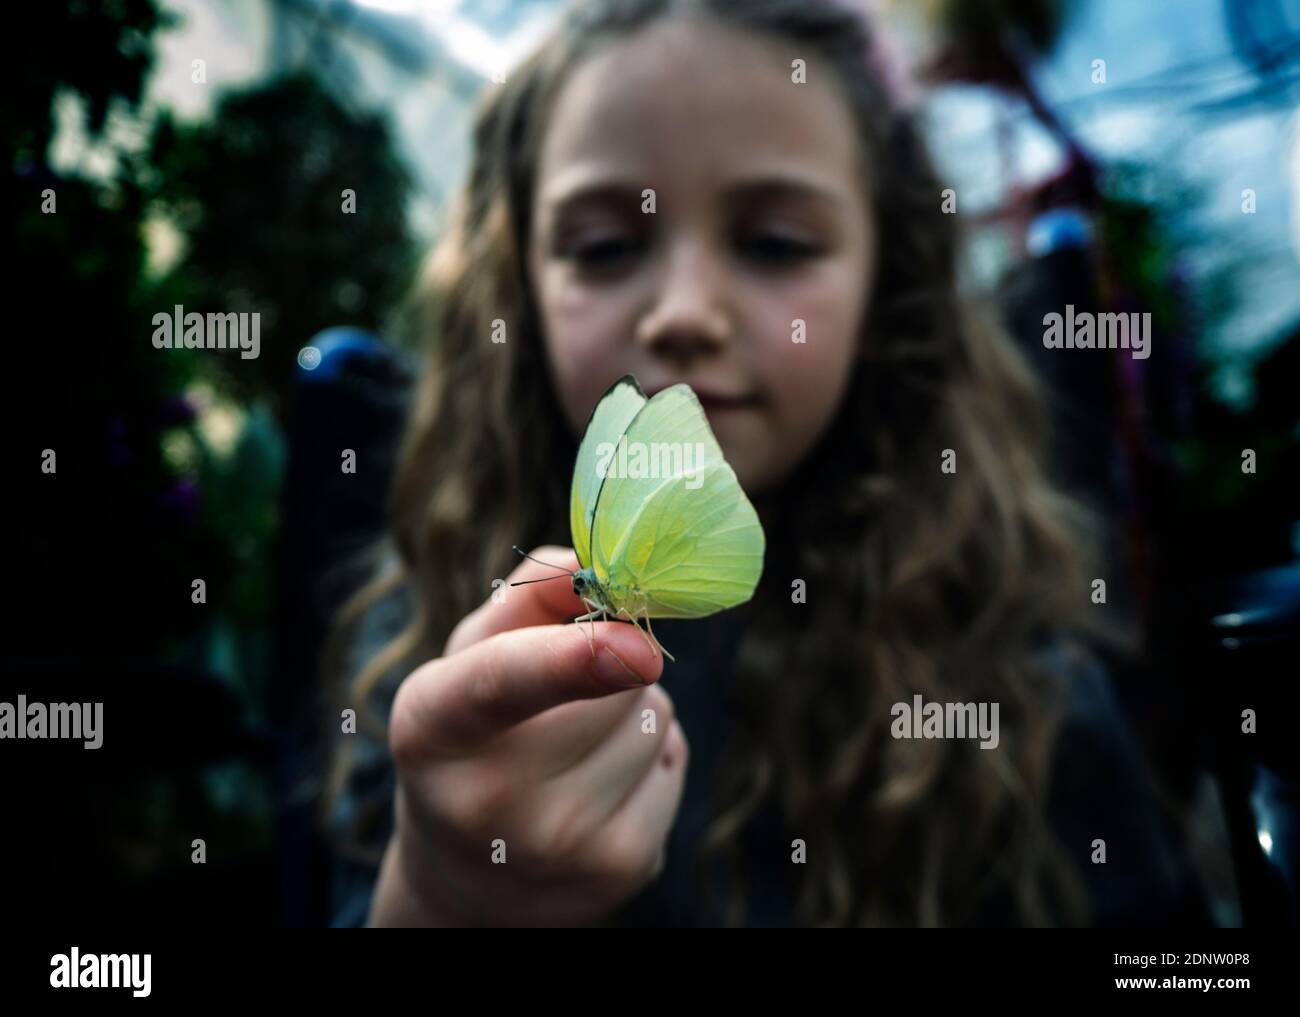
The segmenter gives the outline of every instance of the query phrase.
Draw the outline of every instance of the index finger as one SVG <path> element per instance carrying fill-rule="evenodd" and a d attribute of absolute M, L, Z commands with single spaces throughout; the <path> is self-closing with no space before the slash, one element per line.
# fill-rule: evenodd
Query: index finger
<path fill-rule="evenodd" d="M 589 644 L 586 626 L 568 625 L 537 626 L 496 634 L 451 656 L 436 659 L 415 670 L 400 686 L 394 703 L 390 735 L 393 744 L 410 751 L 457 755 L 482 744 L 516 724 L 564 703 L 606 696 L 654 682 L 662 674 L 663 660 L 634 625 L 620 622 L 597 622 L 593 644 Z"/>
<path fill-rule="evenodd" d="M 563 573 L 581 568 L 573 549 L 556 546 L 541 546 L 529 552 L 535 560 L 525 559 L 480 607 L 466 615 L 451 633 L 444 652 L 451 655 L 494 634 L 520 628 L 564 622 L 586 612 L 583 602 L 573 591 L 571 578 Z M 517 582 L 528 583 L 520 586 L 509 585 Z"/>

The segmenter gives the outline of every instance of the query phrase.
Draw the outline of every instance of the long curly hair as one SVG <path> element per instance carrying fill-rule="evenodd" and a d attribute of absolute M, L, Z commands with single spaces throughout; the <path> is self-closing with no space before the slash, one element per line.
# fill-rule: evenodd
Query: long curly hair
<path fill-rule="evenodd" d="M 732 675 L 742 711 L 726 752 L 700 857 L 719 857 L 732 877 L 725 922 L 744 921 L 742 830 L 772 795 L 787 826 L 818 847 L 819 865 L 798 866 L 797 919 L 805 925 L 944 925 L 976 922 L 993 896 L 1013 902 L 1013 922 L 1036 925 L 1087 921 L 1081 880 L 1049 829 L 1045 797 L 1062 694 L 1038 653 L 1046 636 L 1086 625 L 1087 588 L 1079 548 L 1083 511 L 1045 479 L 1047 419 L 1039 385 L 1011 344 L 958 294 L 956 217 L 941 211 L 941 187 L 911 113 L 898 108 L 869 66 L 870 27 L 838 6 L 804 0 L 595 0 L 573 7 L 536 53 L 487 94 L 475 120 L 469 177 L 422 277 L 412 319 L 429 350 L 391 492 L 391 542 L 397 563 L 362 589 L 339 618 L 336 647 L 345 647 L 369 606 L 403 583 L 415 594 L 409 627 L 339 686 L 373 738 L 387 739 L 377 694 L 384 680 L 440 653 L 451 630 L 512 567 L 511 544 L 567 543 L 568 470 L 577 446 L 550 385 L 526 261 L 532 187 L 550 109 L 568 74 L 597 47 L 669 16 L 709 17 L 740 31 L 758 33 L 835 76 L 853 113 L 871 172 L 871 201 L 882 238 L 869 315 L 847 397 L 823 439 L 780 489 L 756 499 L 773 540 Z M 1001 746 L 989 752 L 961 740 L 893 738 L 890 707 L 919 693 L 928 700 L 1000 703 Z M 348 779 L 353 739 L 337 739 L 328 801 Z M 816 606 L 791 605 L 792 579 L 803 578 Z M 508 343 L 489 341 L 498 319 L 506 324 Z M 947 449 L 955 453 L 956 472 L 939 469 Z"/>

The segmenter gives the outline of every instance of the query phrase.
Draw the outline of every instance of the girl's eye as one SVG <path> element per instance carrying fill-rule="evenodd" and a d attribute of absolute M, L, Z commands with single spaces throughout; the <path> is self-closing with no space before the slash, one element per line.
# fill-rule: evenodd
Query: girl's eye
<path fill-rule="evenodd" d="M 567 256 L 583 268 L 602 269 L 614 266 L 638 253 L 641 246 L 637 240 L 627 237 L 608 237 L 573 245 L 567 252 Z"/>
<path fill-rule="evenodd" d="M 750 260 L 765 266 L 781 266 L 795 264 L 816 256 L 820 253 L 820 248 L 816 245 L 785 235 L 776 233 L 752 234 L 742 239 L 739 244 L 741 253 Z"/>

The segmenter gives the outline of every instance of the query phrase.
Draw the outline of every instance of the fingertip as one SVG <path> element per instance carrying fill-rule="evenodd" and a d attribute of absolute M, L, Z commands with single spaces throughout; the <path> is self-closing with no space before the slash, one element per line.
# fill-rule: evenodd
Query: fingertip
<path fill-rule="evenodd" d="M 622 688 L 647 687 L 656 683 L 663 674 L 663 655 L 650 646 L 644 634 L 628 623 L 613 621 L 591 623 L 585 621 L 559 627 L 566 636 L 552 645 L 563 658 L 562 667 L 582 667 L 599 680 L 601 685 Z"/>
<path fill-rule="evenodd" d="M 612 650 L 622 662 L 648 685 L 655 684 L 663 674 L 664 658 L 660 651 L 651 646 L 645 634 L 630 623 L 606 622 L 598 624 L 597 648 L 602 644 Z"/>

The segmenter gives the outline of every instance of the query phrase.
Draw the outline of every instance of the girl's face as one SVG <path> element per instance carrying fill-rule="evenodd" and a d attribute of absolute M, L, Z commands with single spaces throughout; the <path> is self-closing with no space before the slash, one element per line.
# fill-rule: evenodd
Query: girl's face
<path fill-rule="evenodd" d="M 866 312 L 875 264 L 875 237 L 855 128 L 847 103 L 813 64 L 804 83 L 792 82 L 794 51 L 702 20 L 670 17 L 629 39 L 611 44 L 575 69 L 559 93 L 543 143 L 534 197 L 528 265 L 542 319 L 552 377 L 569 423 L 579 435 L 600 395 L 617 377 L 631 372 L 648 394 L 683 380 L 696 390 L 725 454 L 751 493 L 782 480 L 824 433 L 843 398 Z"/>

